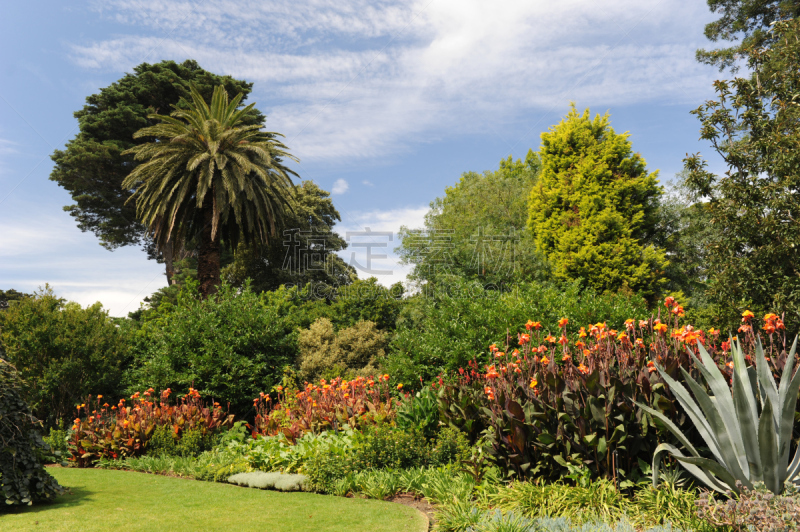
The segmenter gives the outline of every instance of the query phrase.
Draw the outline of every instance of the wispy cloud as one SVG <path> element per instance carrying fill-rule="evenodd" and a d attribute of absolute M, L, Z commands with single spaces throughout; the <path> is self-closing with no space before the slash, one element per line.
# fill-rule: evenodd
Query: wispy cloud
<path fill-rule="evenodd" d="M 403 152 L 415 143 L 445 136 L 503 128 L 525 112 L 564 107 L 572 100 L 609 106 L 654 101 L 673 103 L 694 100 L 706 91 L 714 74 L 694 62 L 694 52 L 702 38 L 696 27 L 688 35 L 685 21 L 707 17 L 707 7 L 674 0 L 616 1 L 565 0 L 554 3 L 508 0 L 495 4 L 478 0 L 342 1 L 323 0 L 262 2 L 253 0 L 192 3 L 185 0 L 113 0 L 95 4 L 102 15 L 131 26 L 131 33 L 103 41 L 74 43 L 72 57 L 81 67 L 128 71 L 149 54 L 153 60 L 195 58 L 207 69 L 256 81 L 254 98 L 269 115 L 271 128 L 285 133 L 291 150 L 305 160 L 343 161 Z"/>

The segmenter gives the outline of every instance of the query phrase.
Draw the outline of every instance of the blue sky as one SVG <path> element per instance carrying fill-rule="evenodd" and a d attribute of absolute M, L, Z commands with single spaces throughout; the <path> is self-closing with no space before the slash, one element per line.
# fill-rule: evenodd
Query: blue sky
<path fill-rule="evenodd" d="M 137 309 L 142 298 L 165 284 L 163 269 L 136 247 L 105 251 L 92 233 L 82 233 L 62 209 L 72 198 L 48 178 L 53 165 L 48 156 L 78 132 L 72 113 L 82 107 L 85 97 L 116 80 L 142 62 L 195 59 L 206 69 L 255 82 L 251 98 L 268 117 L 268 129 L 284 133 L 288 147 L 302 160 L 295 170 L 331 192 L 343 219 L 339 231 L 395 231 L 402 225 L 419 226 L 429 203 L 465 171 L 493 169 L 504 156 L 523 157 L 529 148 L 538 149 L 540 133 L 561 119 L 572 101 L 595 112 L 609 111 L 616 131 L 630 131 L 634 150 L 640 152 L 665 184 L 679 171 L 684 154 L 700 151 L 711 156 L 709 147 L 698 141 L 699 122 L 688 112 L 713 96 L 711 82 L 721 76 L 715 69 L 695 63 L 694 49 L 707 45 L 702 27 L 714 18 L 703 1 L 599 0 L 524 1 L 434 0 L 407 1 L 285 0 L 233 1 L 114 0 L 74 2 L 34 1 L 8 3 L 0 20 L 0 289 L 34 290 L 48 282 L 59 295 L 86 305 L 100 300 L 115 316 Z M 390 254 L 381 267 L 394 273 L 380 279 L 389 285 L 406 275 Z"/>

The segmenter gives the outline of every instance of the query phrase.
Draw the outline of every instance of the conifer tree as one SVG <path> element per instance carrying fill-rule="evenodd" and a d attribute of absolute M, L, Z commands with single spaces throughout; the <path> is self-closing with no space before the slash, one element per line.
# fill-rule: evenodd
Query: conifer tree
<path fill-rule="evenodd" d="M 560 123 L 541 135 L 541 174 L 529 197 L 529 227 L 533 233 L 537 247 L 551 262 L 555 276 L 561 280 L 583 279 L 585 285 L 600 291 L 630 289 L 648 297 L 654 295 L 662 281 L 663 271 L 667 264 L 664 252 L 651 244 L 657 223 L 657 211 L 663 188 L 658 184 L 657 171 L 648 173 L 643 157 L 632 152 L 628 133 L 618 134 L 611 128 L 608 114 L 591 119 L 589 109 L 579 114 L 573 103 L 569 113 Z"/>

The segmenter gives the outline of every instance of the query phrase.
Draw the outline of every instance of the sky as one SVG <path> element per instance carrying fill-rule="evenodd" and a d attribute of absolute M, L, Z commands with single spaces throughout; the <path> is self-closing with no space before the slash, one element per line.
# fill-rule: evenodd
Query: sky
<path fill-rule="evenodd" d="M 86 98 L 144 62 L 196 59 L 204 69 L 255 83 L 249 100 L 268 116 L 267 129 L 282 133 L 291 152 L 301 160 L 293 169 L 328 190 L 343 218 L 336 230 L 355 244 L 366 230 L 381 233 L 382 248 L 373 249 L 373 269 L 381 269 L 380 282 L 387 285 L 404 280 L 409 267 L 399 264 L 394 254 L 399 226 L 420 227 L 429 204 L 465 172 L 496 169 L 501 158 L 523 158 L 529 149 L 538 149 L 541 133 L 560 121 L 574 101 L 578 108 L 609 114 L 616 132 L 628 131 L 633 146 L 667 185 L 680 170 L 686 153 L 701 152 L 710 159 L 710 170 L 722 170 L 707 144 L 698 140 L 700 123 L 689 112 L 714 96 L 712 82 L 724 75 L 694 60 L 695 49 L 709 46 L 702 27 L 715 18 L 702 0 L 493 0 L 348 0 L 147 0 L 31 1 L 5 4 L 0 24 L 0 288 L 31 292 L 48 284 L 59 296 L 87 305 L 99 301 L 116 317 L 137 309 L 143 298 L 166 284 L 163 266 L 148 260 L 140 248 L 103 249 L 93 233 L 82 233 L 62 207 L 71 204 L 71 196 L 49 179 L 53 154 L 78 132 L 73 112 L 82 108 Z M 344 259 L 365 266 L 365 248 L 356 246 L 342 252 Z"/>

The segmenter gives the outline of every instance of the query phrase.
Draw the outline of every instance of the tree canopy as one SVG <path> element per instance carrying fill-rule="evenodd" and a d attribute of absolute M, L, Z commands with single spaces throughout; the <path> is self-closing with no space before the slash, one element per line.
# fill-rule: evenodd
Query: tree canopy
<path fill-rule="evenodd" d="M 124 179 L 137 164 L 132 155 L 123 153 L 134 146 L 151 140 L 146 138 L 133 139 L 134 133 L 142 128 L 157 123 L 147 116 L 154 113 L 169 114 L 182 98 L 188 98 L 192 83 L 205 100 L 209 100 L 215 86 L 222 85 L 232 94 L 242 93 L 244 101 L 252 88 L 252 83 L 214 74 L 204 70 L 192 59 L 179 64 L 173 61 L 164 61 L 154 64 L 143 63 L 117 81 L 86 98 L 86 105 L 74 114 L 79 124 L 79 133 L 61 150 L 56 150 L 51 157 L 55 164 L 50 178 L 70 193 L 75 204 L 63 207 L 74 218 L 82 231 L 91 231 L 99 238 L 101 245 L 111 250 L 128 245 L 141 245 L 148 253 L 150 258 L 162 258 L 161 252 L 153 246 L 144 225 L 137 220 L 134 202 L 127 202 L 132 192 L 121 186 Z M 265 117 L 256 109 L 252 109 L 243 122 L 248 125 L 264 123 Z M 171 278 L 172 256 L 167 255 L 167 275 Z"/>
<path fill-rule="evenodd" d="M 542 144 L 539 154 L 542 168 L 538 182 L 529 193 L 529 224 L 537 246 L 550 260 L 556 278 L 564 281 L 582 279 L 584 284 L 600 291 L 628 288 L 646 295 L 653 295 L 661 282 L 667 262 L 663 251 L 654 246 L 659 200 L 663 192 L 658 183 L 657 172 L 648 173 L 644 159 L 638 154 L 634 154 L 627 134 L 618 134 L 611 128 L 608 114 L 591 119 L 589 109 L 579 114 L 573 103 L 569 113 L 560 123 L 541 134 Z"/>
<path fill-rule="evenodd" d="M 800 109 L 796 101 L 800 83 L 800 21 L 794 20 L 774 24 L 771 46 L 753 51 L 749 59 L 750 76 L 715 82 L 716 99 L 708 101 L 693 112 L 702 122 L 701 139 L 708 140 L 727 167 L 723 175 L 708 172 L 706 163 L 698 153 L 685 159 L 688 176 L 687 182 L 695 194 L 706 201 L 711 221 L 717 228 L 708 247 L 707 259 L 710 278 L 709 298 L 730 312 L 750 308 L 755 311 L 787 313 L 786 323 L 797 323 L 800 318 L 800 271 L 797 260 L 797 251 L 800 247 L 800 203 L 797 198 L 800 187 Z"/>
<path fill-rule="evenodd" d="M 769 46 L 773 40 L 773 35 L 769 29 L 774 22 L 791 19 L 800 15 L 800 1 L 794 0 L 706 0 L 712 12 L 720 14 L 720 19 L 705 25 L 705 36 L 713 42 L 724 41 L 735 42 L 741 40 L 737 45 L 709 50 L 701 49 L 696 52 L 697 60 L 706 64 L 718 66 L 722 70 L 729 67 L 734 71 L 738 70 L 737 60 L 748 58 L 752 50 Z"/>
<path fill-rule="evenodd" d="M 526 228 L 528 193 L 536 182 L 540 166 L 538 155 L 530 150 L 524 160 L 502 159 L 497 170 L 480 173 L 472 171 L 464 173 L 455 185 L 446 188 L 445 195 L 434 200 L 431 204 L 422 229 L 401 228 L 402 240 L 398 252 L 404 263 L 415 265 L 410 278 L 428 283 L 443 275 L 452 275 L 497 286 L 521 279 L 540 278 L 547 271 Z"/>
<path fill-rule="evenodd" d="M 267 242 L 276 235 L 278 226 L 283 224 L 286 208 L 294 188 L 291 176 L 297 174 L 282 163 L 285 158 L 295 159 L 277 138 L 280 134 L 261 132 L 261 125 L 245 125 L 244 120 L 255 104 L 240 109 L 241 93 L 231 100 L 222 85 L 215 88 L 209 105 L 194 86 L 191 90 L 191 101 L 169 115 L 148 115 L 161 123 L 137 131 L 133 137 L 155 139 L 125 151 L 141 162 L 123 182 L 122 186 L 134 191 L 138 217 L 150 230 L 159 250 L 175 243 L 198 239 L 198 275 L 201 293 L 205 296 L 214 292 L 220 283 L 220 242 L 223 238 L 228 244 Z"/>
<path fill-rule="evenodd" d="M 282 234 L 265 244 L 240 245 L 235 249 L 233 262 L 223 268 L 222 276 L 230 283 L 241 288 L 247 279 L 251 280 L 251 289 L 256 293 L 276 289 L 281 285 L 303 286 L 311 282 L 328 284 L 334 286 L 348 285 L 355 277 L 355 269 L 344 261 L 335 253 L 346 248 L 347 244 L 333 229 L 340 216 L 327 192 L 311 181 L 303 181 L 289 200 L 291 208 L 287 210 Z"/>

